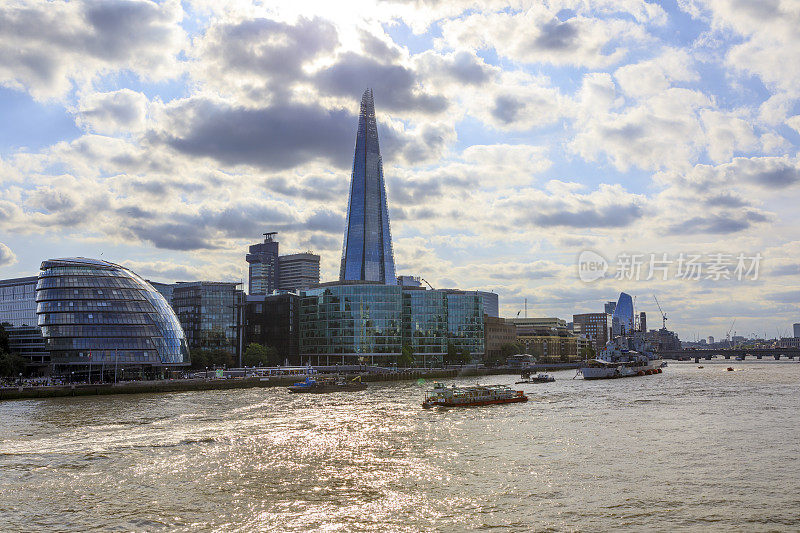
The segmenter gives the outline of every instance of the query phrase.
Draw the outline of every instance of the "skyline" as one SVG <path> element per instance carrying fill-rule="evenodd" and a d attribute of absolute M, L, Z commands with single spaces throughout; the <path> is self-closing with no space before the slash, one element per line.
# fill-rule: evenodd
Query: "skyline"
<path fill-rule="evenodd" d="M 215 5 L 136 2 L 112 5 L 29 2 L 0 8 L 8 32 L 0 67 L 0 107 L 11 119 L 0 140 L 0 278 L 34 275 L 45 258 L 81 256 L 110 260 L 156 281 L 244 278 L 246 247 L 265 231 L 280 231 L 286 251 L 313 249 L 322 256 L 322 281 L 336 280 L 346 217 L 345 205 L 359 95 L 365 87 L 375 87 L 398 274 L 421 275 L 435 285 L 498 291 L 502 316 L 514 316 L 528 298 L 529 315 L 561 316 L 597 311 L 623 291 L 637 297 L 637 311 L 660 317 L 651 294 L 655 293 L 682 339 L 723 335 L 736 317 L 738 335 L 786 329 L 800 320 L 798 281 L 800 242 L 795 238 L 800 131 L 797 12 L 787 3 L 752 5 L 733 2 L 613 3 L 552 2 L 527 9 L 468 9 L 449 3 L 371 6 L 279 6 L 272 10 L 230 2 Z M 761 253 L 763 258 L 759 280 L 598 280 L 588 284 L 577 278 L 578 255 L 590 249 L 610 260 L 622 254 Z M 59 17 L 64 28 L 36 28 Z"/>

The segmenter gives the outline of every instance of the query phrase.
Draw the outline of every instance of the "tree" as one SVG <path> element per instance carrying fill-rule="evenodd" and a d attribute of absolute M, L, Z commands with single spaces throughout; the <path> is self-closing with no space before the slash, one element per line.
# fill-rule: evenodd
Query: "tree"
<path fill-rule="evenodd" d="M 590 346 L 585 346 L 587 347 L 582 348 L 579 355 L 580 355 L 581 359 L 586 360 L 593 359 L 595 356 L 595 352 L 594 348 Z"/>
<path fill-rule="evenodd" d="M 501 356 L 504 360 L 513 355 L 521 353 L 523 349 L 522 345 L 518 343 L 509 343 L 511 342 L 502 344 L 500 348 Z"/>
<path fill-rule="evenodd" d="M 11 324 L 6 323 L 2 323 L 0 326 L 0 354 L 6 354 L 11 352 L 8 335 L 4 327 Z"/>
<path fill-rule="evenodd" d="M 457 364 L 458 360 L 458 351 L 456 347 L 452 342 L 448 342 L 447 348 L 447 352 L 444 357 L 444 363 L 449 365 L 452 364 Z"/>
<path fill-rule="evenodd" d="M 25 359 L 16 354 L 6 353 L 2 353 L 0 356 L 0 377 L 16 377 L 25 370 Z"/>
<path fill-rule="evenodd" d="M 196 349 L 191 351 L 191 368 L 196 369 L 203 369 L 207 367 L 232 367 L 236 364 L 232 353 L 223 349 L 217 348 L 215 349 Z"/>
<path fill-rule="evenodd" d="M 243 354 L 242 361 L 243 366 L 262 366 L 275 364 L 278 357 L 277 351 L 271 346 L 264 346 L 258 343 L 253 343 L 248 344 Z"/>
<path fill-rule="evenodd" d="M 406 344 L 402 346 L 401 354 L 398 358 L 397 363 L 399 367 L 406 368 L 413 366 L 415 360 L 413 350 L 410 344 Z"/>

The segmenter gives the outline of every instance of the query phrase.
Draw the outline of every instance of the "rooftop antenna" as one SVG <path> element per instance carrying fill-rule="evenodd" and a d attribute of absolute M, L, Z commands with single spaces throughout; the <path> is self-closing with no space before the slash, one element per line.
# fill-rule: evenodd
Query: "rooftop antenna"
<path fill-rule="evenodd" d="M 426 283 L 430 288 L 431 290 L 435 290 L 433 286 L 426 280 L 424 278 L 420 278 L 421 280 L 422 281 Z"/>
<path fill-rule="evenodd" d="M 268 232 L 263 234 L 265 237 L 265 243 L 268 242 L 273 242 L 274 240 L 274 236 L 277 235 L 278 232 Z"/>
<path fill-rule="evenodd" d="M 527 298 L 525 298 L 525 318 L 528 318 L 527 309 Z"/>

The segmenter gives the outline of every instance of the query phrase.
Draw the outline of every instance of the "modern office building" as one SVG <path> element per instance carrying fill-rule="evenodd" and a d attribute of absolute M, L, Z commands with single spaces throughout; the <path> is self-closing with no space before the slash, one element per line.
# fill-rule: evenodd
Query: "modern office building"
<path fill-rule="evenodd" d="M 604 313 L 587 313 L 582 314 L 573 315 L 573 332 L 584 337 L 590 341 L 593 349 L 598 352 L 604 348 L 610 338 L 610 332 L 612 319 L 611 315 Z"/>
<path fill-rule="evenodd" d="M 483 300 L 484 310 L 484 314 L 485 314 L 491 317 L 499 317 L 499 299 L 497 294 L 493 292 L 483 291 L 477 291 Z"/>
<path fill-rule="evenodd" d="M 36 291 L 38 321 L 49 353 L 55 374 L 79 373 L 88 378 L 88 371 L 107 374 L 122 365 L 129 371 L 134 370 L 143 376 L 154 377 L 160 375 L 168 368 L 189 365 L 189 355 L 184 333 L 172 309 L 161 294 L 143 279 L 124 267 L 104 261 L 84 258 L 51 259 L 42 263 Z"/>
<path fill-rule="evenodd" d="M 712 345 L 715 343 L 715 340 L 713 336 L 708 336 L 707 340 L 707 344 Z"/>
<path fill-rule="evenodd" d="M 249 265 L 249 279 L 248 294 L 253 295 L 259 295 L 270 294 L 278 288 L 278 284 L 279 268 L 278 261 L 279 251 L 278 253 L 279 244 L 275 238 L 276 232 L 263 233 L 265 238 L 263 243 L 254 244 L 249 247 L 249 252 L 246 256 L 246 260 Z"/>
<path fill-rule="evenodd" d="M 283 291 L 296 291 L 309 288 L 320 283 L 320 256 L 309 252 L 278 256 L 278 290 Z"/>
<path fill-rule="evenodd" d="M 643 311 L 639 313 L 639 323 L 638 327 L 640 332 L 646 332 L 647 330 L 647 324 L 646 313 Z"/>
<path fill-rule="evenodd" d="M 606 314 L 613 315 L 614 312 L 616 307 L 616 302 L 612 301 L 608 301 L 610 302 L 606 302 L 604 307 L 604 311 Z"/>
<path fill-rule="evenodd" d="M 193 350 L 198 349 L 208 350 L 215 349 L 224 349 L 234 354 L 238 353 L 239 343 L 239 327 L 242 322 L 240 315 L 240 307 L 243 302 L 243 292 L 238 288 L 239 282 L 219 282 L 197 281 L 195 282 L 179 282 L 174 285 L 172 305 L 184 331 L 189 348 Z"/>
<path fill-rule="evenodd" d="M 290 293 L 283 294 L 248 296 L 246 300 L 244 332 L 244 348 L 251 343 L 257 343 L 263 346 L 275 348 L 277 354 L 277 361 L 281 364 L 300 365 L 298 345 L 299 335 L 299 310 L 300 296 Z M 270 363 L 264 360 L 264 364 Z"/>
<path fill-rule="evenodd" d="M 25 358 L 28 367 L 38 367 L 42 372 L 49 362 L 49 356 L 38 323 L 36 311 L 36 287 L 38 280 L 37 276 L 0 280 L 0 324 L 3 324 L 9 338 L 9 346 L 12 352 Z"/>
<path fill-rule="evenodd" d="M 300 316 L 300 355 L 302 360 L 327 364 L 331 362 L 382 364 L 391 363 L 399 356 L 404 345 L 409 345 L 419 361 L 429 365 L 439 363 L 451 344 L 458 350 L 467 350 L 475 359 L 484 353 L 483 301 L 477 292 L 448 289 L 432 290 L 364 282 L 338 283 L 323 284 L 301 293 Z"/>
<path fill-rule="evenodd" d="M 631 296 L 623 292 L 620 294 L 612 316 L 612 326 L 613 324 L 613 319 L 618 319 L 619 327 L 620 329 L 619 334 L 631 334 L 634 330 L 634 315 L 633 302 Z"/>
<path fill-rule="evenodd" d="M 339 281 L 375 281 L 392 285 L 397 284 L 382 163 L 379 146 L 372 89 L 367 89 L 362 96 L 349 196 L 347 220 L 344 239 Z"/>
<path fill-rule="evenodd" d="M 800 338 L 800 323 L 794 323 L 793 326 L 793 336 L 796 338 Z"/>

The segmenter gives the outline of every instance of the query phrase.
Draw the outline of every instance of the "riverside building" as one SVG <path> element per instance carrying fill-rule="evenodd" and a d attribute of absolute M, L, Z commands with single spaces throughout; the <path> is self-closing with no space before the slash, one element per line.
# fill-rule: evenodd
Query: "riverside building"
<path fill-rule="evenodd" d="M 121 366 L 129 375 L 152 377 L 163 376 L 165 370 L 189 365 L 189 354 L 184 333 L 173 310 L 163 296 L 146 281 L 124 267 L 104 261 L 84 258 L 49 259 L 42 263 L 36 290 L 37 313 L 38 319 L 55 374 L 68 374 L 78 379 L 99 378 L 101 373 L 107 378 Z"/>
<path fill-rule="evenodd" d="M 299 335 L 300 357 L 304 363 L 327 364 L 335 362 L 387 364 L 396 360 L 405 345 L 410 347 L 419 364 L 439 364 L 451 347 L 470 354 L 476 359 L 484 354 L 484 309 L 487 303 L 491 311 L 497 305 L 476 291 L 449 289 L 427 290 L 419 282 L 396 277 L 386 194 L 372 91 L 367 89 L 362 96 L 348 204 L 348 213 L 338 282 L 322 284 L 300 292 Z"/>

